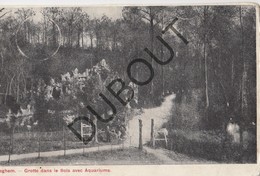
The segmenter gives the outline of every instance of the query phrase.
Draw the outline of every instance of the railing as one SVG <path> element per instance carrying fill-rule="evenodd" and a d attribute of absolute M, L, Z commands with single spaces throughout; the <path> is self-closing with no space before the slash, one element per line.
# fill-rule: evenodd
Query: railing
<path fill-rule="evenodd" d="M 115 132 L 111 132 L 113 137 L 111 138 L 111 142 L 99 141 L 94 139 L 86 145 L 81 141 L 68 129 L 67 129 L 65 125 L 62 131 L 41 132 L 37 131 L 18 132 L 14 133 L 12 138 L 11 134 L 6 134 L 2 133 L 0 136 L 0 143 L 1 141 L 0 150 L 0 155 L 8 155 L 10 156 L 14 154 L 38 153 L 38 157 L 41 157 L 42 152 L 63 150 L 65 156 L 67 150 L 74 149 L 82 149 L 82 153 L 84 154 L 86 148 L 93 147 L 98 147 L 106 145 L 111 145 L 111 150 L 113 149 L 113 145 L 117 145 L 122 144 L 122 148 L 124 148 L 124 140 L 118 137 Z M 98 138 L 103 133 L 101 130 L 99 130 L 97 136 Z M 11 159 L 9 156 L 9 162 Z"/>

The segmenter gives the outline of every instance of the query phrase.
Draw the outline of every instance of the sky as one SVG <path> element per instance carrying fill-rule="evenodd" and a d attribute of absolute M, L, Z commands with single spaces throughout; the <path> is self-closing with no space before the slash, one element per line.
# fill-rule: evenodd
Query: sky
<path fill-rule="evenodd" d="M 115 7 L 117 6 L 106 7 L 102 6 L 104 7 L 89 7 L 83 8 L 84 11 L 88 13 L 91 18 L 96 17 L 98 18 L 103 16 L 103 14 L 104 14 L 109 17 L 115 20 L 116 19 L 121 18 L 122 16 L 122 11 L 123 7 Z"/>
<path fill-rule="evenodd" d="M 97 7 L 93 6 L 94 7 L 83 7 L 82 10 L 86 12 L 90 17 L 91 18 L 95 18 L 93 17 L 99 18 L 103 16 L 104 15 L 109 16 L 107 17 L 112 18 L 112 20 L 114 20 L 118 19 L 122 17 L 122 11 L 123 7 L 115 6 L 102 6 Z M 37 21 L 41 19 L 42 17 L 42 16 L 41 12 L 42 8 L 33 8 L 36 14 L 33 18 L 33 19 Z M 12 10 L 12 14 L 14 14 L 14 12 L 18 9 L 10 9 Z"/>

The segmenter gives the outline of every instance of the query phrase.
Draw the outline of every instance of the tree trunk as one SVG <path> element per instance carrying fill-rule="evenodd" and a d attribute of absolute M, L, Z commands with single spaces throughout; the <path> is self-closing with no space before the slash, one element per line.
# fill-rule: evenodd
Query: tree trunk
<path fill-rule="evenodd" d="M 52 35 L 52 40 L 54 40 L 52 41 L 53 43 L 52 42 L 53 46 L 56 46 L 55 23 L 54 22 L 52 22 L 52 33 L 54 34 Z M 53 17 L 54 18 L 54 17 Z M 54 20 L 54 19 L 53 20 Z"/>
<path fill-rule="evenodd" d="M 41 141 L 40 136 L 41 132 L 38 132 L 38 158 L 40 158 L 41 146 Z"/>
<path fill-rule="evenodd" d="M 161 67 L 162 75 L 162 93 L 163 97 L 165 93 L 165 88 L 164 73 L 164 67 Z M 164 52 L 163 45 L 161 45 L 160 51 L 161 55 L 161 59 L 164 60 Z M 162 27 L 161 27 L 163 31 L 164 27 L 164 10 L 162 13 L 162 17 L 161 21 Z M 161 36 L 162 38 L 162 35 Z"/>
<path fill-rule="evenodd" d="M 66 135 L 65 126 L 63 124 L 63 138 L 64 152 L 64 157 L 66 154 Z"/>
<path fill-rule="evenodd" d="M 83 31 L 81 36 L 83 36 L 81 38 L 82 48 L 84 48 L 84 34 Z"/>
<path fill-rule="evenodd" d="M 232 58 L 231 65 L 231 82 L 232 86 L 234 86 L 234 82 L 235 72 L 234 68 L 235 70 L 234 65 L 234 58 Z"/>
<path fill-rule="evenodd" d="M 20 92 L 19 79 L 17 85 L 16 99 L 17 104 L 20 100 L 20 95 L 19 97 Z"/>
<path fill-rule="evenodd" d="M 204 37 L 203 52 L 204 60 L 205 64 L 204 62 L 205 69 L 204 67 L 205 71 L 205 87 L 206 103 L 206 109 L 208 109 L 209 105 L 209 100 L 208 85 L 208 66 L 207 59 L 206 44 L 207 40 L 206 27 L 207 22 L 206 20 L 207 16 L 206 18 L 207 12 L 206 13 L 207 8 L 206 10 L 207 7 L 205 5 L 204 10 L 204 31 L 205 29 L 204 33 Z"/>
<path fill-rule="evenodd" d="M 94 123 L 96 128 L 95 129 L 95 143 L 98 143 L 98 131 L 97 122 L 97 118 L 95 118 Z"/>
<path fill-rule="evenodd" d="M 248 107 L 247 106 L 248 104 L 246 94 L 246 88 L 247 70 L 247 66 L 246 59 L 244 59 L 244 32 L 242 20 L 242 7 L 241 5 L 239 11 L 240 17 L 241 35 L 241 59 L 243 62 L 243 71 L 241 83 L 241 117 L 239 120 L 239 125 L 240 129 L 239 134 L 240 132 L 240 138 L 241 152 L 241 158 L 239 159 L 242 159 L 243 147 L 243 138 L 244 122 L 245 119 L 244 119 L 247 115 L 247 111 Z"/>
<path fill-rule="evenodd" d="M 12 93 L 12 86 L 13 80 L 15 76 L 16 75 L 14 75 L 11 80 L 10 82 L 9 91 L 9 95 L 13 94 Z"/>
<path fill-rule="evenodd" d="M 45 14 L 44 17 L 44 42 L 46 46 L 47 44 L 47 34 L 46 36 L 47 32 L 47 24 Z"/>
<path fill-rule="evenodd" d="M 91 49 L 93 49 L 93 37 L 94 36 L 90 35 L 91 45 Z"/>
<path fill-rule="evenodd" d="M 10 141 L 9 150 L 8 163 L 11 161 L 11 155 L 13 152 L 13 145 L 14 141 L 13 143 L 14 137 L 14 132 L 15 128 L 13 126 L 10 131 L 11 132 L 10 135 Z"/>
<path fill-rule="evenodd" d="M 154 146 L 155 148 L 154 132 L 154 119 L 151 119 L 151 138 L 150 142 L 153 148 Z"/>
<path fill-rule="evenodd" d="M 77 46 L 79 49 L 80 45 L 80 30 L 78 30 L 77 33 Z"/>
<path fill-rule="evenodd" d="M 139 149 L 142 150 L 143 149 L 142 138 L 142 128 L 143 124 L 142 126 L 142 121 L 143 120 L 139 119 Z"/>
<path fill-rule="evenodd" d="M 2 52 L 0 53 L 1 59 L 1 71 L 5 70 L 4 69 L 4 58 Z"/>
<path fill-rule="evenodd" d="M 150 12 L 150 45 L 151 51 L 153 54 L 154 50 L 154 18 L 152 12 L 152 7 L 149 8 Z M 150 94 L 153 94 L 154 90 L 153 91 L 154 87 L 154 84 L 152 79 L 151 84 L 151 89 Z M 153 60 L 152 58 L 151 63 L 152 67 L 154 68 Z"/>
<path fill-rule="evenodd" d="M 72 34 L 71 30 L 71 26 L 69 24 L 69 31 L 68 29 L 69 36 L 68 37 L 69 41 L 68 39 L 69 45 L 71 48 L 72 46 L 72 38 L 71 34 Z"/>

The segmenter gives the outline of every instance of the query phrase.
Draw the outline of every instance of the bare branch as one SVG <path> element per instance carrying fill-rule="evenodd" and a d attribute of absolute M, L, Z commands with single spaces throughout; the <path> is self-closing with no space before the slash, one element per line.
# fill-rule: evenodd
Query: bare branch
<path fill-rule="evenodd" d="M 0 16 L 0 18 L 4 17 L 6 14 L 12 12 L 10 11 L 7 12 Z"/>
<path fill-rule="evenodd" d="M 139 10 L 141 11 L 149 15 L 150 15 L 150 13 L 142 9 Z"/>
<path fill-rule="evenodd" d="M 163 7 L 154 12 L 154 14 L 155 14 L 166 8 L 167 7 Z"/>
<path fill-rule="evenodd" d="M 145 16 L 143 16 L 141 17 L 149 21 L 150 23 L 151 20 Z"/>

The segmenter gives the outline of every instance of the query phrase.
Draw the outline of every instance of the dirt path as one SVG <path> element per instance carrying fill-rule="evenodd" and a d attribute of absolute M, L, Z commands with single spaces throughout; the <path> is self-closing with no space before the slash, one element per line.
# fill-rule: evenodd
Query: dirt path
<path fill-rule="evenodd" d="M 104 146 L 94 147 L 86 148 L 84 149 L 84 153 L 94 152 L 98 151 L 113 150 L 122 148 L 122 145 L 112 145 L 112 148 L 111 145 L 106 145 Z M 35 153 L 19 154 L 15 154 L 11 155 L 11 160 L 19 160 L 23 159 L 36 158 L 38 157 L 38 153 L 36 151 Z M 63 156 L 64 154 L 64 150 L 60 150 L 58 151 L 54 151 L 42 152 L 40 153 L 40 157 L 48 157 L 59 156 Z M 78 154 L 83 153 L 83 148 L 79 149 L 72 149 L 66 150 L 66 155 L 74 154 Z M 3 155 L 1 156 L 0 157 L 0 162 L 8 161 L 8 155 Z"/>
<path fill-rule="evenodd" d="M 202 164 L 211 163 L 216 163 L 216 162 L 205 160 L 206 159 L 196 158 L 190 157 L 186 155 L 177 153 L 176 152 L 160 148 L 155 149 L 144 146 L 144 150 L 148 153 L 152 154 L 156 157 L 162 162 L 157 164 L 195 164 L 204 163 Z M 120 149 L 124 146 L 120 145 L 110 145 L 107 145 L 103 146 L 86 148 L 84 149 L 84 153 L 113 150 Z M 35 153 L 19 154 L 15 154 L 11 155 L 11 159 L 12 161 L 17 160 L 33 158 L 37 158 L 38 157 L 38 153 L 36 151 Z M 54 151 L 42 152 L 40 153 L 40 157 L 50 157 L 63 156 L 64 154 L 64 150 L 60 150 L 58 151 Z M 72 149 L 66 150 L 66 155 L 76 154 L 80 154 L 83 153 L 83 148 L 79 149 Z M 8 161 L 8 155 L 2 155 L 4 156 L 0 156 L 0 162 L 3 162 Z M 125 148 L 130 147 L 125 145 Z"/>
<path fill-rule="evenodd" d="M 157 158 L 163 162 L 160 164 L 209 164 L 218 163 L 214 161 L 205 160 L 207 159 L 197 158 L 191 157 L 183 154 L 177 153 L 173 151 L 168 150 L 160 148 L 155 149 L 147 147 L 144 147 L 144 150 L 148 153 L 150 153 L 157 157 Z"/>
<path fill-rule="evenodd" d="M 164 151 L 161 149 L 153 149 L 148 147 L 144 147 L 144 150 L 148 153 L 150 153 L 157 157 L 158 159 L 162 161 L 162 164 L 172 164 L 174 161 L 166 155 Z"/>
<path fill-rule="evenodd" d="M 161 129 L 162 125 L 168 123 L 169 119 L 171 118 L 172 112 L 172 108 L 174 104 L 173 101 L 177 95 L 173 94 L 172 94 L 165 97 L 161 105 L 157 107 L 149 108 L 144 108 L 139 115 L 137 115 L 130 120 L 129 119 L 127 130 L 128 128 L 128 133 L 131 138 L 132 145 L 138 146 L 139 144 L 139 119 L 142 120 L 142 140 L 144 144 L 150 141 L 151 129 L 151 121 L 153 118 L 154 122 L 154 130 L 157 131 Z"/>

